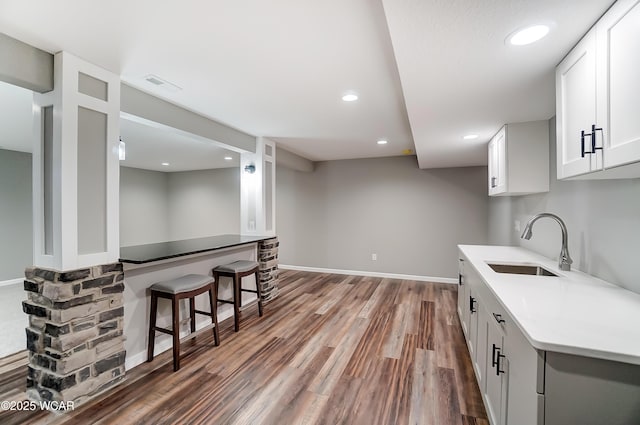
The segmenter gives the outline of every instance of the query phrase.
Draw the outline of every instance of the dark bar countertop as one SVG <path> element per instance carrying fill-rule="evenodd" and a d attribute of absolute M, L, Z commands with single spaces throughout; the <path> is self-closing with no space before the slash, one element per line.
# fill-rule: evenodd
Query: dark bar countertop
<path fill-rule="evenodd" d="M 119 261 L 124 263 L 141 264 L 172 258 L 211 251 L 258 242 L 264 240 L 273 238 L 275 236 L 261 236 L 230 234 L 221 235 L 201 238 L 181 240 L 133 246 L 121 247 Z"/>

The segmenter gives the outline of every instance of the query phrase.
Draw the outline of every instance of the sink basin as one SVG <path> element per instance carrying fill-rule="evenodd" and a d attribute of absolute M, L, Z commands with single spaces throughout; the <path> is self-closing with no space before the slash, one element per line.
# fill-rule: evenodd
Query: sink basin
<path fill-rule="evenodd" d="M 548 276 L 552 276 L 556 277 L 558 275 L 550 271 L 541 266 L 537 265 L 521 264 L 499 264 L 487 263 L 494 271 L 498 273 L 515 274 L 527 275 Z"/>

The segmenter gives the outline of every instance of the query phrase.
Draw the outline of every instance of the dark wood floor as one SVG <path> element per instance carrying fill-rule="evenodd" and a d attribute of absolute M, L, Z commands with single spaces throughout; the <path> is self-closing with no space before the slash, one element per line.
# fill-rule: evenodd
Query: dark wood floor
<path fill-rule="evenodd" d="M 173 373 L 169 351 L 127 373 L 127 380 L 109 393 L 62 416 L 44 412 L 0 413 L 0 424 L 45 423 L 85 424 L 90 417 L 90 423 L 209 424 L 377 424 L 489 425 L 456 314 L 456 286 L 389 279 L 282 271 L 279 298 L 265 306 L 265 317 L 258 318 L 255 309 L 246 310 L 239 334 L 232 331 L 232 320 L 221 323 L 221 346 L 214 347 L 211 335 L 201 336 L 184 344 L 180 371 Z M 1 400 L 23 398 L 25 369 L 23 365 L 19 372 L 11 372 L 13 381 L 2 386 Z M 3 383 L 8 375 L 1 375 Z"/>

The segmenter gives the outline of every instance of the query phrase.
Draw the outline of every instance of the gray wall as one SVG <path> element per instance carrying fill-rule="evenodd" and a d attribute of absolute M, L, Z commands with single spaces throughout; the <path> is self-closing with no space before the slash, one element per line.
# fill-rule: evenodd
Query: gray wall
<path fill-rule="evenodd" d="M 569 249 L 574 262 L 574 268 L 640 293 L 640 279 L 636 262 L 638 257 L 640 236 L 640 179 L 569 181 L 556 181 L 556 156 L 555 117 L 550 122 L 550 189 L 548 193 L 508 198 L 492 198 L 489 205 L 489 239 L 492 244 L 520 245 L 551 258 L 557 258 L 560 250 L 560 229 L 554 221 L 544 219 L 535 223 L 533 236 L 530 241 L 521 240 L 514 228 L 515 220 L 520 220 L 522 228 L 531 216 L 539 212 L 551 212 L 559 215 L 567 225 L 569 233 Z"/>
<path fill-rule="evenodd" d="M 33 244 L 32 215 L 32 171 L 31 154 L 27 153 L 5 150 L 0 150 L 0 281 L 24 277 L 24 268 L 33 265 L 33 257 L 32 248 Z"/>
<path fill-rule="evenodd" d="M 169 240 L 170 233 L 169 228 L 168 183 L 168 173 L 130 168 L 126 167 L 120 167 L 120 246 L 128 246 Z"/>
<path fill-rule="evenodd" d="M 415 157 L 382 158 L 318 162 L 314 172 L 306 173 L 279 167 L 277 173 L 277 227 L 280 240 L 280 263 L 290 265 L 453 278 L 457 276 L 457 243 L 482 244 L 487 242 L 488 200 L 486 193 L 486 167 L 424 170 L 419 169 Z M 371 253 L 377 253 L 378 261 L 371 261 Z"/>
<path fill-rule="evenodd" d="M 194 238 L 212 235 L 240 232 L 240 176 L 238 167 L 207 170 L 170 173 L 168 182 L 169 198 L 169 219 L 170 239 L 177 239 Z"/>
<path fill-rule="evenodd" d="M 121 167 L 120 184 L 120 232 L 121 246 L 127 246 L 172 240 L 193 238 L 228 233 L 239 233 L 240 223 L 240 193 L 239 168 L 234 168 L 168 173 Z"/>

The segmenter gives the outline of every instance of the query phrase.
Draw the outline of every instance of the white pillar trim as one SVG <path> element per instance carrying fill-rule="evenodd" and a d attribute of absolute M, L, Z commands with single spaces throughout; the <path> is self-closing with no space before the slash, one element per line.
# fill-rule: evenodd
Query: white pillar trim
<path fill-rule="evenodd" d="M 119 254 L 119 163 L 118 155 L 120 100 L 120 80 L 119 76 L 82 60 L 66 52 L 59 52 L 54 55 L 54 91 L 34 95 L 34 136 L 40 142 L 35 144 L 33 161 L 34 191 L 34 261 L 36 266 L 51 268 L 62 271 L 117 261 Z M 78 110 L 79 106 L 105 114 L 107 118 L 106 155 L 106 251 L 88 254 L 78 254 Z M 52 209 L 53 255 L 45 255 L 44 238 L 45 224 L 44 194 L 42 109 L 53 105 L 53 174 Z M 107 100 L 101 100 L 79 92 L 79 72 L 107 83 Z"/>
<path fill-rule="evenodd" d="M 275 142 L 263 137 L 257 137 L 256 142 L 256 153 L 242 153 L 240 165 L 241 185 L 241 234 L 258 235 L 275 235 L 275 201 L 276 197 L 275 178 L 276 169 L 275 164 Z M 271 185 L 271 195 L 270 204 L 266 198 L 268 193 L 266 185 Z M 271 167 L 271 180 L 267 181 L 266 167 Z M 267 228 L 267 214 L 271 214 L 271 228 Z M 250 173 L 245 170 L 249 166 L 255 166 L 255 173 Z M 270 205 L 270 211 L 267 211 L 267 205 Z"/>

